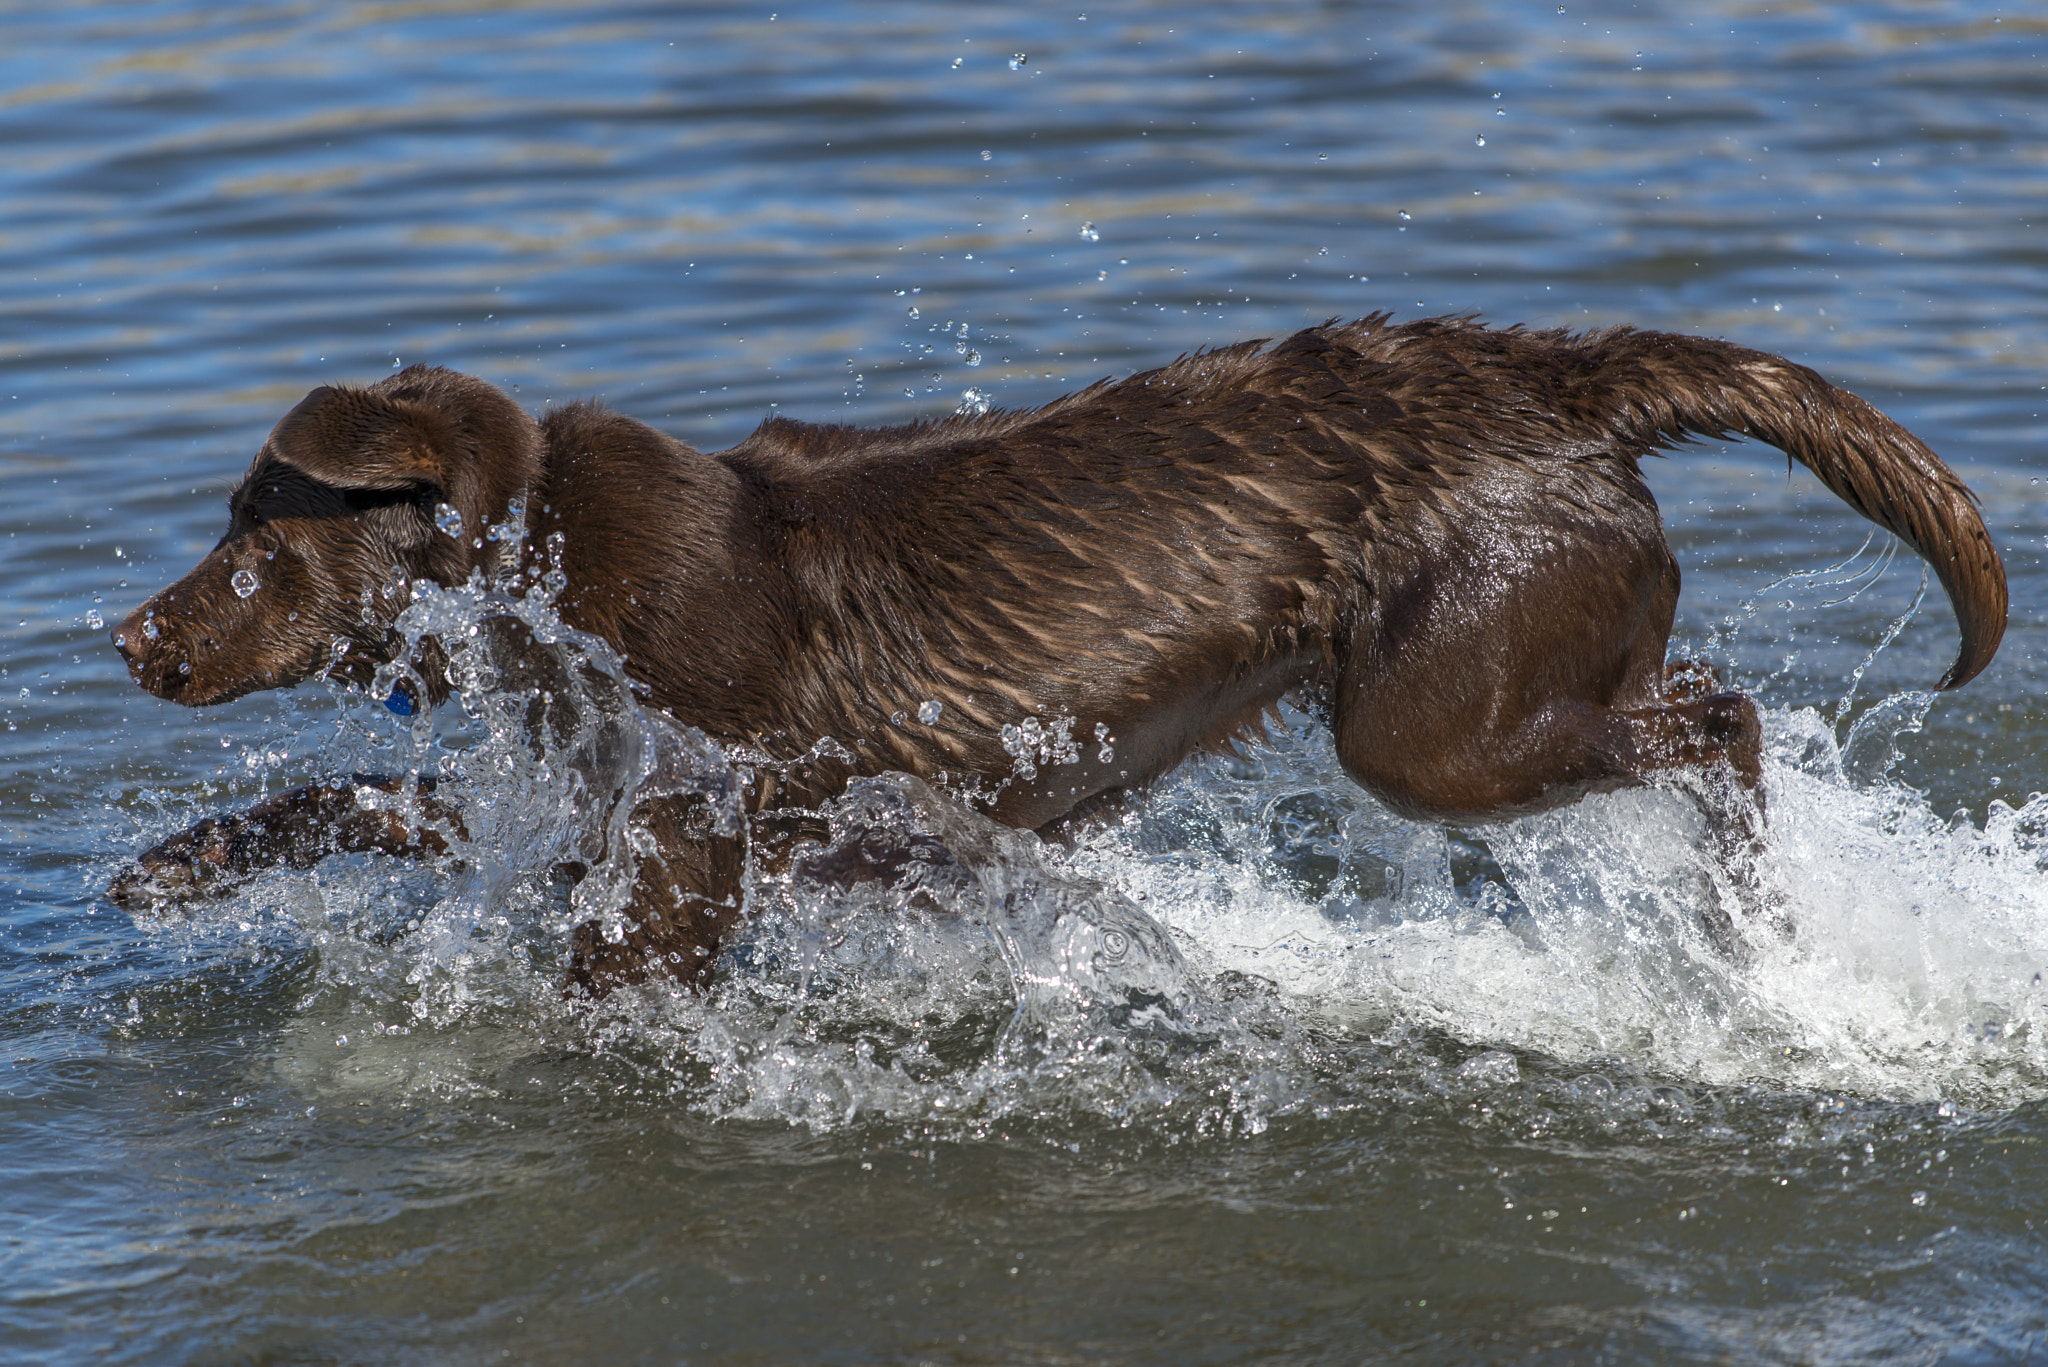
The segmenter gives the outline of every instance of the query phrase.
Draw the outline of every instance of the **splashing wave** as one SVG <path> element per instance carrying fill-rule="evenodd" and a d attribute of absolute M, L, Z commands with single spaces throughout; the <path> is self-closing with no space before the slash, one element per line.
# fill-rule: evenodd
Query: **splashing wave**
<path fill-rule="evenodd" d="M 1702 929 L 1719 877 L 1696 805 L 1677 789 L 1638 788 L 1500 826 L 1457 832 L 1397 819 L 1342 776 L 1327 736 L 1303 718 L 1251 757 L 1202 759 L 1065 846 L 995 825 L 958 797 L 901 774 L 859 781 L 822 812 L 830 832 L 780 873 L 749 876 L 750 921 L 707 994 L 644 987 L 589 1010 L 563 1002 L 556 989 L 567 928 L 623 906 L 636 854 L 627 812 L 635 798 L 692 791 L 738 820 L 733 760 L 702 736 L 639 708 L 613 652 L 555 619 L 545 590 L 479 582 L 416 600 L 400 629 L 445 645 L 453 705 L 396 720 L 375 705 L 404 671 L 388 668 L 369 692 L 336 692 L 346 723 L 322 756 L 348 769 L 434 774 L 463 805 L 473 840 L 434 869 L 367 857 L 267 878 L 203 915 L 196 934 L 244 932 L 258 919 L 316 955 L 312 988 L 297 1002 L 276 1063 L 310 1093 L 491 1090 L 538 1054 L 581 1049 L 623 1060 L 637 1083 L 709 1114 L 835 1127 L 867 1118 L 984 1130 L 1035 1117 L 1078 1113 L 1174 1133 L 1262 1129 L 1276 1114 L 1360 1104 L 1413 1085 L 1506 1097 L 1555 1075 L 1550 1103 L 1608 1104 L 1612 1072 L 1677 1105 L 1688 1086 L 1744 1085 L 2006 1104 L 2048 1093 L 2041 970 L 2048 961 L 2048 797 L 1992 809 L 1985 826 L 1942 819 L 1889 774 L 1896 735 L 1919 726 L 1926 695 L 1889 698 L 1841 736 L 1814 710 L 1767 712 L 1771 913 L 1738 921 L 1734 953 Z M 567 858 L 593 870 L 573 889 L 547 872 Z"/>

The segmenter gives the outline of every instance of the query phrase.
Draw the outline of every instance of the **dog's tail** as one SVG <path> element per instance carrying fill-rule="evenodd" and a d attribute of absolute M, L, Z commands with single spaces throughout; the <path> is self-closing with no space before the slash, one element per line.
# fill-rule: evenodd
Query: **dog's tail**
<path fill-rule="evenodd" d="M 1863 515 L 1903 539 L 1931 566 L 1946 591 L 1962 631 L 1960 654 L 1936 687 L 1957 688 L 1985 669 L 1997 651 L 2007 623 L 2008 593 L 2004 569 L 1969 489 L 1929 447 L 1863 400 L 1828 383 L 1812 370 L 1781 358 L 1706 338 L 1617 330 L 1587 338 L 1602 352 L 1600 370 L 1616 380 L 1639 367 L 1648 374 L 1617 386 L 1639 419 L 1654 426 L 1659 444 L 1693 434 L 1720 437 L 1738 433 L 1771 444 L 1811 469 L 1828 488 Z"/>

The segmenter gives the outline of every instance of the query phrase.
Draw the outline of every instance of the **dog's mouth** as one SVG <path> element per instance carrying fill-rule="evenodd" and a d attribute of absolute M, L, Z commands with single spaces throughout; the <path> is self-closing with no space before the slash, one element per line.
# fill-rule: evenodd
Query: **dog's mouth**
<path fill-rule="evenodd" d="M 386 652 L 384 641 L 368 645 L 352 636 L 332 636 L 293 624 L 245 623 L 232 632 L 195 626 L 185 618 L 169 616 L 155 599 L 134 612 L 109 634 L 136 685 L 157 698 L 193 707 L 225 704 L 254 692 L 291 687 L 312 678 L 327 676 L 358 687 L 370 687 Z"/>

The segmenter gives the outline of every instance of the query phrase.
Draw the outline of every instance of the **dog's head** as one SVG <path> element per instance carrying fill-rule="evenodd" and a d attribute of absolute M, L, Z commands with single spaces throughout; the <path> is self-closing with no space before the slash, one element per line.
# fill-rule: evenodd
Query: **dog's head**
<path fill-rule="evenodd" d="M 539 473 L 539 427 L 506 394 L 479 380 L 438 368 L 415 366 L 366 388 L 317 388 L 277 424 L 229 501 L 230 526 L 218 545 L 190 573 L 131 613 L 111 634 L 138 685 L 159 697 L 195 706 L 224 702 L 260 689 L 283 687 L 329 672 L 364 683 L 399 647 L 392 625 L 420 579 L 453 586 L 495 559 L 499 547 L 483 538 Z"/>

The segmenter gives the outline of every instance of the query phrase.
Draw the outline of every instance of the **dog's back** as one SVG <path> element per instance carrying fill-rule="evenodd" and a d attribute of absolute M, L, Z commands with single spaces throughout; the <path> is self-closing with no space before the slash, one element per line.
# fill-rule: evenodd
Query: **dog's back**
<path fill-rule="evenodd" d="M 995 809 L 1018 824 L 1041 825 L 1097 791 L 1148 780 L 1193 751 L 1239 734 L 1283 693 L 1305 692 L 1325 703 L 1359 644 L 1395 656 L 1451 585 L 1482 599 L 1558 547 L 1574 562 L 1544 614 L 1606 618 L 1650 576 L 1676 577 L 1638 460 L 1690 431 L 1745 430 L 1786 444 L 1844 496 L 1928 554 L 1956 596 L 1967 639 L 1955 682 L 1982 667 L 2003 623 L 2003 580 L 1966 491 L 1924 448 L 1869 408 L 1797 366 L 1717 342 L 1621 330 L 1583 335 L 1491 329 L 1453 319 L 1394 326 L 1375 318 L 1197 355 L 1033 409 L 876 430 L 771 420 L 739 446 L 705 457 L 627 419 L 582 407 L 548 419 L 549 489 L 570 554 L 570 614 L 617 641 L 656 702 L 683 720 L 789 759 L 829 735 L 852 748 L 794 781 L 803 792 L 835 789 L 848 772 L 890 769 L 988 780 L 1037 765 L 1027 745 L 1066 761 L 1034 779 L 1011 779 Z M 1543 625 L 1495 617 L 1462 668 L 1485 675 L 1502 655 L 1540 650 Z M 1649 703 L 1631 628 L 1615 632 L 1600 700 Z M 1070 744 L 1042 739 L 1045 729 L 1071 723 Z M 917 720 L 928 702 L 941 704 L 935 725 Z"/>

